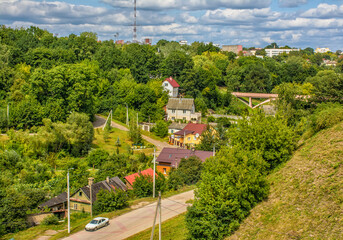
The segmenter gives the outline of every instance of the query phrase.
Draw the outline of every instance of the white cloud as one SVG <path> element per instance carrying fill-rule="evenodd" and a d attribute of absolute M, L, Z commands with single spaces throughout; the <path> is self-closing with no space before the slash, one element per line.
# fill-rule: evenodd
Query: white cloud
<path fill-rule="evenodd" d="M 343 5 L 340 6 L 336 5 L 330 5 L 325 3 L 317 5 L 317 8 L 313 8 L 308 10 L 301 14 L 302 17 L 313 18 L 343 18 Z"/>
<path fill-rule="evenodd" d="M 294 8 L 307 3 L 309 1 L 305 0 L 278 0 L 280 6 L 283 7 L 290 8 Z"/>
<path fill-rule="evenodd" d="M 181 0 L 137 0 L 137 8 L 140 9 L 156 10 L 167 9 L 172 9 L 195 10 L 207 9 L 228 8 L 245 9 L 258 8 L 262 8 L 269 7 L 271 3 L 271 0 L 187 0 L 189 1 Z M 133 0 L 101 0 L 102 2 L 110 5 L 114 7 L 129 8 L 133 8 Z"/>

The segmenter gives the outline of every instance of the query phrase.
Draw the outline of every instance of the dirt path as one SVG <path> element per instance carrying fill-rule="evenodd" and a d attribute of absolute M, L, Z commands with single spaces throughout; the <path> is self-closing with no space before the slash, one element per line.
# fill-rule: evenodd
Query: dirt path
<path fill-rule="evenodd" d="M 110 225 L 93 232 L 87 232 L 84 230 L 72 235 L 64 239 L 73 240 L 115 240 L 124 239 L 142 231 L 151 227 L 152 227 L 153 220 L 156 207 L 156 202 L 117 217 L 110 220 Z M 187 201 L 194 198 L 194 194 L 193 190 L 187 192 L 176 195 L 162 200 L 162 222 L 176 216 L 187 211 Z"/>
<path fill-rule="evenodd" d="M 173 145 L 169 145 L 168 143 L 153 139 L 153 138 L 143 135 L 142 134 L 142 138 L 147 141 L 151 143 L 156 146 L 158 152 L 160 152 L 163 148 L 167 147 L 172 148 L 177 148 L 177 147 Z M 106 119 L 100 116 L 95 115 L 96 120 L 93 123 L 94 128 L 98 128 L 103 127 L 106 121 Z M 112 122 L 111 126 L 118 129 L 125 131 L 129 131 L 128 128 L 112 121 Z"/>

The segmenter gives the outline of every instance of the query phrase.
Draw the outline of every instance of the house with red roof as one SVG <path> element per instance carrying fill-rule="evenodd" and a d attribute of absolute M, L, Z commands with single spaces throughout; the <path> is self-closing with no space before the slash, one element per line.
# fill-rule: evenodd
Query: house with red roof
<path fill-rule="evenodd" d="M 170 136 L 170 142 L 172 145 L 176 145 L 184 148 L 187 147 L 193 147 L 198 144 L 199 144 L 201 140 L 200 138 L 202 134 L 207 128 L 207 124 L 192 123 L 190 122 L 181 130 L 177 132 Z"/>
<path fill-rule="evenodd" d="M 163 81 L 162 86 L 164 90 L 165 91 L 169 93 L 167 94 L 171 97 L 177 97 L 178 95 L 178 91 L 180 86 L 176 81 L 176 80 L 171 77 L 167 78 Z"/>
<path fill-rule="evenodd" d="M 150 176 L 153 177 L 154 172 L 152 168 L 148 168 L 148 169 L 141 171 L 137 173 L 132 174 L 125 177 L 124 178 L 126 182 L 126 184 L 131 190 L 133 186 L 133 182 L 134 183 L 136 178 L 141 176 L 144 175 Z M 156 176 L 158 175 L 155 172 Z"/>

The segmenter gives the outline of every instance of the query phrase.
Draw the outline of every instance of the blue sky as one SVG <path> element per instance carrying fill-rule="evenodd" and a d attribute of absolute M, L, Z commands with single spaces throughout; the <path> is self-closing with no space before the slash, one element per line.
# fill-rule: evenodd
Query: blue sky
<path fill-rule="evenodd" d="M 137 33 L 139 41 L 146 37 L 152 38 L 154 43 L 161 39 L 173 40 L 177 41 L 186 40 L 190 43 L 194 41 L 212 42 L 220 44 L 241 44 L 246 47 L 263 47 L 275 41 L 281 46 L 286 45 L 303 48 L 310 47 L 328 47 L 332 50 L 343 49 L 343 0 L 329 0 L 325 1 L 313 0 L 137 0 L 138 11 L 137 16 Z M 86 31 L 96 32 L 100 40 L 114 39 L 114 33 L 119 32 L 119 39 L 132 40 L 133 6 L 133 0 L 0 0 L 0 24 L 12 27 L 27 27 L 33 25 L 40 27 L 60 36 L 66 36 L 72 33 L 77 34 Z"/>

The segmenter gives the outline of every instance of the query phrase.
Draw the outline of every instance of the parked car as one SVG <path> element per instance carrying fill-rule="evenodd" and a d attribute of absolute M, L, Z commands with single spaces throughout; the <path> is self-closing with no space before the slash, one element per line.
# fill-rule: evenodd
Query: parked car
<path fill-rule="evenodd" d="M 95 218 L 89 223 L 85 226 L 85 230 L 88 231 L 93 231 L 98 230 L 98 229 L 103 227 L 109 225 L 109 219 L 107 218 L 102 217 L 99 217 Z"/>

